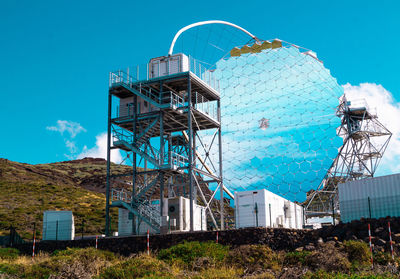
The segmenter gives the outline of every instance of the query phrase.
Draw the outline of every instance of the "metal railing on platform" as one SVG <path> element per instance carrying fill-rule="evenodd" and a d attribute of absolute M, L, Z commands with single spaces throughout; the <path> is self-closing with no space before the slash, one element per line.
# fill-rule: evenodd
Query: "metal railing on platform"
<path fill-rule="evenodd" d="M 218 121 L 218 113 L 217 102 L 215 101 L 211 101 L 206 98 L 198 92 L 194 92 L 195 100 L 195 109 L 205 114 L 211 118 Z"/>
<path fill-rule="evenodd" d="M 132 199 L 132 194 L 124 189 L 113 189 L 115 188 L 111 189 L 111 199 L 112 201 L 117 200 L 123 201 L 127 203 L 130 203 Z"/>
<path fill-rule="evenodd" d="M 128 67 L 125 72 L 120 70 L 116 71 L 110 73 L 110 77 L 109 86 L 111 87 L 115 84 L 125 82 L 123 83 L 129 84 L 133 82 L 146 81 L 150 80 L 152 77 L 149 71 L 151 68 L 151 64 L 147 63 L 146 64 L 142 64 L 132 67 Z M 194 74 L 200 79 L 208 85 L 217 91 L 219 91 L 219 82 L 215 77 L 213 69 L 211 69 L 209 65 L 194 58 L 189 56 L 188 70 Z M 172 73 L 166 73 L 169 75 L 176 74 L 176 72 Z"/>

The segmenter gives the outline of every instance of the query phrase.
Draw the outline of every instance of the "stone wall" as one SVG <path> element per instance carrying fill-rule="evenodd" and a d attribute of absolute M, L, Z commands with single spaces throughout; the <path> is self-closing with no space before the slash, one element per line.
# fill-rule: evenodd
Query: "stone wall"
<path fill-rule="evenodd" d="M 275 250 L 293 250 L 302 247 L 306 249 L 312 250 L 318 242 L 352 240 L 362 240 L 368 243 L 368 223 L 370 223 L 373 237 L 373 242 L 376 247 L 380 249 L 390 250 L 387 222 L 391 221 L 392 234 L 396 250 L 398 250 L 397 242 L 400 243 L 400 218 L 384 218 L 386 219 L 356 221 L 346 224 L 339 224 L 335 226 L 331 226 L 316 230 L 298 230 L 278 228 L 273 229 L 269 228 L 251 228 L 221 231 L 218 232 L 219 243 L 226 245 L 235 246 L 247 244 L 265 244 Z M 147 243 L 146 236 L 130 236 L 128 237 L 117 237 L 99 238 L 98 243 L 98 248 L 125 255 L 146 251 Z M 163 235 L 154 235 L 150 236 L 150 249 L 154 251 L 170 247 L 184 241 L 215 241 L 217 232 L 213 231 L 207 232 L 178 233 Z M 84 240 L 64 241 L 41 241 L 36 244 L 36 252 L 42 251 L 51 252 L 69 247 L 95 247 L 95 239 L 82 239 Z M 32 243 L 15 246 L 22 252 L 28 254 L 32 253 Z"/>

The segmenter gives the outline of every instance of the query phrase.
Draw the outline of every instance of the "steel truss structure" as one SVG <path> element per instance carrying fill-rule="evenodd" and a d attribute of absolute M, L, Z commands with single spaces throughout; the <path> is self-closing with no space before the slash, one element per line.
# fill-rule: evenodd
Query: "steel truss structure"
<path fill-rule="evenodd" d="M 309 192 L 305 205 L 305 212 L 307 217 L 340 215 L 338 195 L 338 184 L 343 183 L 347 181 L 373 177 L 379 163 L 386 149 L 392 135 L 392 133 L 378 121 L 377 116 L 368 106 L 365 100 L 349 102 L 344 95 L 337 110 L 336 114 L 341 120 L 341 124 L 338 130 L 338 135 L 343 138 L 343 144 L 339 150 L 338 154 L 324 178 L 316 190 Z"/>
<path fill-rule="evenodd" d="M 132 224 L 133 234 L 138 233 L 139 226 L 143 221 L 157 233 L 163 232 L 162 216 L 168 216 L 164 204 L 165 197 L 183 196 L 190 199 L 190 220 L 194 220 L 194 203 L 198 202 L 206 208 L 208 219 L 215 229 L 224 229 L 224 205 L 222 173 L 220 98 L 219 92 L 191 71 L 142 80 L 137 80 L 130 76 L 128 72 L 118 71 L 110 73 L 108 104 L 107 180 L 106 189 L 106 235 L 110 235 L 110 207 L 116 207 L 128 210 L 134 218 Z M 133 167 L 129 172 L 114 174 L 110 158 L 112 149 L 117 149 L 126 155 L 123 162 Z M 218 146 L 219 156 L 216 162 L 209 156 L 210 146 Z M 159 200 L 160 206 L 156 210 L 151 205 L 151 200 Z M 214 198 L 219 189 L 220 196 L 219 205 Z M 194 230 L 194 222 L 190 221 L 190 231 Z M 120 106 L 124 101 L 129 99 L 125 106 Z M 210 186 L 214 187 L 212 191 L 208 190 Z"/>

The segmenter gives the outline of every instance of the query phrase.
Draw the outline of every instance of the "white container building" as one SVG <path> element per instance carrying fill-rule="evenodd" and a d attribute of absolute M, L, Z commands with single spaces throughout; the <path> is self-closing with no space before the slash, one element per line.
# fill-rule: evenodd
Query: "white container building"
<path fill-rule="evenodd" d="M 164 56 L 151 59 L 149 65 L 149 74 L 150 72 L 149 78 L 155 78 L 189 71 L 189 59 L 184 53 L 179 53 L 174 55 L 168 56 Z"/>
<path fill-rule="evenodd" d="M 190 200 L 183 197 L 176 197 L 174 198 L 169 198 L 164 200 L 164 204 L 165 208 L 164 211 L 169 213 L 161 219 L 163 226 L 170 232 L 184 232 L 190 230 Z M 119 208 L 118 229 L 118 235 L 123 236 L 132 235 L 133 232 L 132 227 L 132 214 L 126 209 Z M 194 203 L 194 231 L 207 231 L 206 214 L 206 208 Z M 139 225 L 139 229 L 138 234 L 142 235 L 147 233 L 148 229 L 152 235 L 155 232 L 152 227 L 143 221 Z M 159 200 L 153 200 L 151 206 L 154 212 L 160 212 Z"/>
<path fill-rule="evenodd" d="M 189 71 L 189 58 L 184 54 L 181 53 L 170 56 L 164 56 L 156 58 L 151 59 L 148 65 L 149 69 L 149 78 L 155 78 Z M 119 117 L 129 117 L 133 115 L 133 97 L 129 97 L 120 100 L 119 109 Z M 142 98 L 138 98 L 138 114 L 161 110 L 159 108 L 153 105 Z"/>
<path fill-rule="evenodd" d="M 255 227 L 270 227 L 277 228 L 279 227 L 286 228 L 303 229 L 304 217 L 303 207 L 295 203 L 285 199 L 265 189 L 260 190 L 235 192 L 235 218 L 236 228 Z"/>
<path fill-rule="evenodd" d="M 400 174 L 395 174 L 384 176 L 364 179 L 360 180 L 350 181 L 339 185 L 339 198 L 341 221 L 344 222 L 349 222 L 353 220 L 358 220 L 362 218 L 378 218 L 390 216 L 392 217 L 396 217 L 400 216 Z"/>
<path fill-rule="evenodd" d="M 72 211 L 45 211 L 43 217 L 43 236 L 42 240 L 73 240 L 75 236 L 74 215 L 73 217 Z"/>

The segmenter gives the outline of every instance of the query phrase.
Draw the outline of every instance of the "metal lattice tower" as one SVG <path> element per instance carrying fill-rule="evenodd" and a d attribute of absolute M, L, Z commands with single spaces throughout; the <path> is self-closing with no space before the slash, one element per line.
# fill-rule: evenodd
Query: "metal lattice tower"
<path fill-rule="evenodd" d="M 157 233 L 161 231 L 161 217 L 168 215 L 164 205 L 164 198 L 178 196 L 182 196 L 190 199 L 190 220 L 193 220 L 193 206 L 199 200 L 206 209 L 209 219 L 217 230 L 224 227 L 222 171 L 221 156 L 215 161 L 201 156 L 199 150 L 204 149 L 206 154 L 208 149 L 215 145 L 221 152 L 220 101 L 217 81 L 212 78 L 212 72 L 208 71 L 194 60 L 190 59 L 189 70 L 170 74 L 152 76 L 150 64 L 141 69 L 146 74 L 144 78 L 139 77 L 139 67 L 136 74 L 122 71 L 110 72 L 110 78 L 108 104 L 107 188 L 106 193 L 106 234 L 110 235 L 110 222 L 109 211 L 111 206 L 128 210 L 133 217 L 132 232 L 137 232 L 141 222 L 145 223 Z M 111 149 L 119 149 L 125 156 L 124 163 L 132 166 L 131 170 L 125 173 L 114 174 L 110 161 Z M 218 226 L 214 211 L 218 207 L 214 198 L 219 188 L 221 194 L 219 214 L 221 222 Z M 213 135 L 211 142 L 204 144 L 207 140 L 202 137 L 204 131 Z M 150 202 L 158 198 L 160 206 L 156 210 Z M 213 191 L 207 190 L 213 182 L 216 187 Z M 193 231 L 193 221 L 190 221 L 190 230 Z"/>
<path fill-rule="evenodd" d="M 379 163 L 386 149 L 392 134 L 387 128 L 378 121 L 376 113 L 369 108 L 365 100 L 348 102 L 344 94 L 337 110 L 337 115 L 341 120 L 341 125 L 338 129 L 338 135 L 344 139 L 343 144 L 329 170 L 317 189 L 308 193 L 308 197 L 305 203 L 305 209 L 308 217 L 319 216 L 328 216 L 336 213 L 340 214 L 338 195 L 338 184 L 343 183 L 347 181 L 373 177 Z"/>

